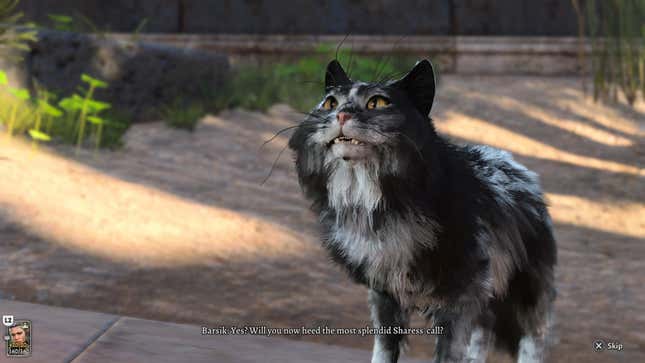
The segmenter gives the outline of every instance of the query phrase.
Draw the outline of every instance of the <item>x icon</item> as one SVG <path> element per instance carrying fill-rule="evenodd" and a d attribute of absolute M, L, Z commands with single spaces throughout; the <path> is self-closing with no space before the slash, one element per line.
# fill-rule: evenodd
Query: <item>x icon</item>
<path fill-rule="evenodd" d="M 602 340 L 598 340 L 594 342 L 594 350 L 599 352 L 603 350 L 604 350 L 604 342 Z"/>

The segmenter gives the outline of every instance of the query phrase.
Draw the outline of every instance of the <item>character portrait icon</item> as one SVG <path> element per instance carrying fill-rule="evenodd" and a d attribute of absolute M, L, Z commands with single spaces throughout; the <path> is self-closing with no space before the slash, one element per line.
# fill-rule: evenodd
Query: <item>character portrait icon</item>
<path fill-rule="evenodd" d="M 9 328 L 9 332 L 10 340 L 9 344 L 11 348 L 28 348 L 30 343 L 29 340 L 29 325 L 26 323 L 19 324 L 15 324 Z"/>

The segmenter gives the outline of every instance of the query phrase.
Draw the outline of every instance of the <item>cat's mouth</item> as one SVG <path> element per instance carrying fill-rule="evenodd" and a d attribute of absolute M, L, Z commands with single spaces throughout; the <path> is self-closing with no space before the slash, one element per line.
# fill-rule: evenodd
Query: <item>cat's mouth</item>
<path fill-rule="evenodd" d="M 328 146 L 332 146 L 334 144 L 347 144 L 363 146 L 366 145 L 364 142 L 350 137 L 343 136 L 339 136 L 330 141 L 328 145 Z"/>
<path fill-rule="evenodd" d="M 357 161 L 370 158 L 373 154 L 372 145 L 363 141 L 350 137 L 341 135 L 331 140 L 328 144 L 330 152 L 337 158 L 341 158 L 346 161 Z"/>

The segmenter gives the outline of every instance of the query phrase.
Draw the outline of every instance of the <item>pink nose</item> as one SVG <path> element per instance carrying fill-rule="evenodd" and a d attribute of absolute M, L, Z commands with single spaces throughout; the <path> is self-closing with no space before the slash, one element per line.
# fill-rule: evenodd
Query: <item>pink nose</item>
<path fill-rule="evenodd" d="M 340 112 L 337 114 L 337 118 L 339 123 L 341 127 L 345 124 L 345 122 L 351 118 L 351 114 L 344 112 Z"/>

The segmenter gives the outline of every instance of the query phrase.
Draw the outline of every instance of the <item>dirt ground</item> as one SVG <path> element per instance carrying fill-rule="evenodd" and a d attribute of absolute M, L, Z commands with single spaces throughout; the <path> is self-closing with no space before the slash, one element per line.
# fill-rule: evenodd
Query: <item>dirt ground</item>
<path fill-rule="evenodd" d="M 288 149 L 282 154 L 266 184 L 261 184 L 286 143 L 289 132 L 260 149 L 261 143 L 280 129 L 295 124 L 301 117 L 286 106 L 278 105 L 265 114 L 235 110 L 202 119 L 193 133 L 166 128 L 161 122 L 138 124 L 127 133 L 124 147 L 116 151 L 84 151 L 77 155 L 70 147 L 32 149 L 28 144 L 4 138 L 0 143 L 0 298 L 18 300 L 208 326 L 249 324 L 276 327 L 362 327 L 369 324 L 365 289 L 351 283 L 339 268 L 331 264 L 317 242 L 315 218 L 300 194 Z M 485 143 L 511 151 L 518 160 L 539 173 L 549 201 L 559 247 L 558 296 L 551 362 L 645 362 L 645 155 L 645 106 L 642 102 L 635 108 L 594 104 L 583 95 L 578 78 L 444 76 L 432 114 L 439 131 L 458 142 Z M 372 337 L 344 336 L 294 336 L 290 338 L 369 349 Z M 431 357 L 432 337 L 414 336 L 408 354 L 418 357 Z M 592 343 L 596 338 L 623 343 L 622 352 L 593 352 Z M 423 326 L 423 322 L 415 318 L 412 326 Z"/>

